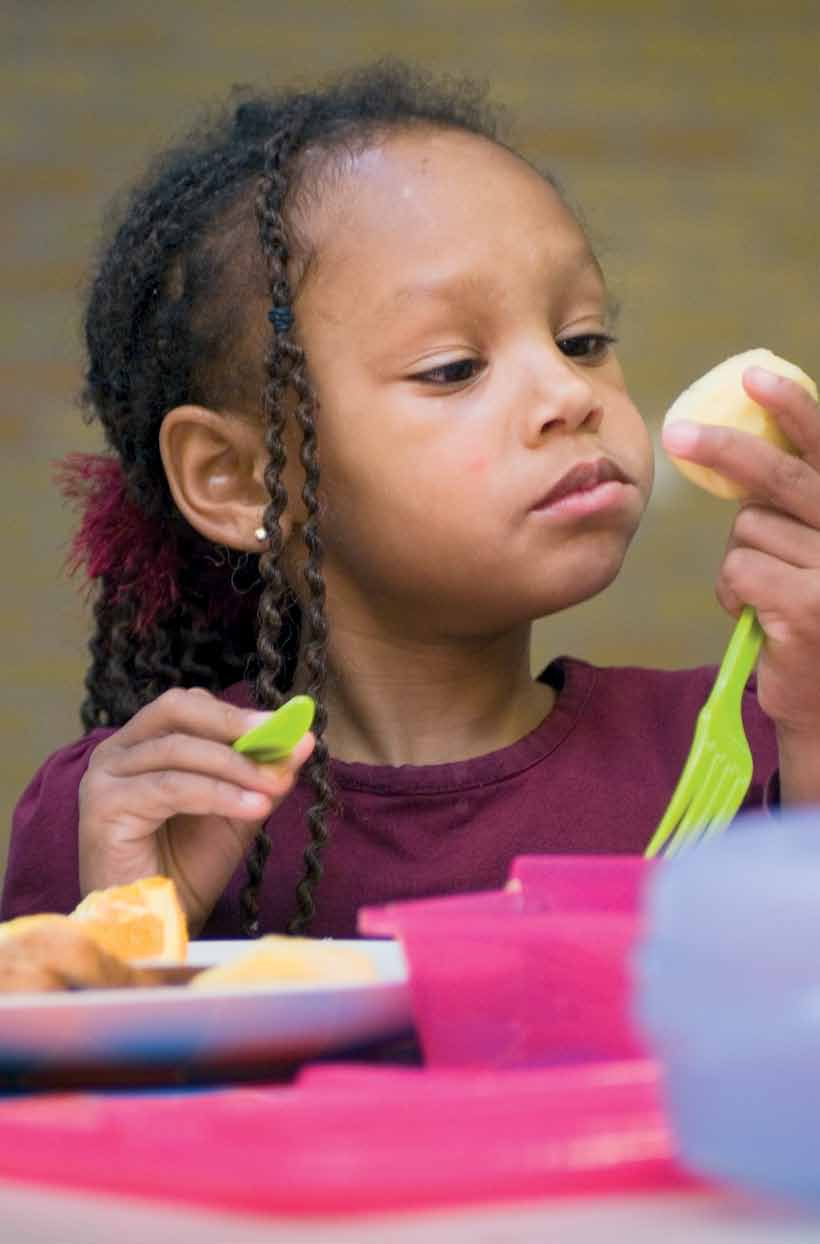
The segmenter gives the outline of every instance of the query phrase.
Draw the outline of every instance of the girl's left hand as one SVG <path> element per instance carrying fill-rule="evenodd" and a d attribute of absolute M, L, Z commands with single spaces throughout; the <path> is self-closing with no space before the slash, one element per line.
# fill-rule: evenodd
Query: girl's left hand
<path fill-rule="evenodd" d="M 779 741 L 784 735 L 820 742 L 820 407 L 800 385 L 757 366 L 745 370 L 742 381 L 747 394 L 772 414 L 801 457 L 793 456 L 760 439 L 736 429 L 679 421 L 664 429 L 664 446 L 672 454 L 720 471 L 743 486 L 749 495 L 737 512 L 715 590 L 721 604 L 736 618 L 746 603 L 754 607 L 766 638 L 758 667 L 758 697 L 762 708 L 777 724 Z"/>

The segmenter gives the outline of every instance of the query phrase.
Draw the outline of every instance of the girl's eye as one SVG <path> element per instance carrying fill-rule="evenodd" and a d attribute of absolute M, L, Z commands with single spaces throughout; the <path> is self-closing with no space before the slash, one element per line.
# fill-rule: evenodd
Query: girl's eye
<path fill-rule="evenodd" d="M 471 380 L 482 370 L 483 364 L 477 358 L 464 358 L 449 363 L 445 363 L 423 372 L 414 374 L 410 379 L 428 384 L 442 386 L 463 384 Z"/>
<path fill-rule="evenodd" d="M 596 363 L 603 362 L 608 356 L 610 346 L 616 342 L 617 338 L 605 333 L 584 333 L 562 339 L 557 342 L 559 349 L 568 357 L 590 363 Z"/>

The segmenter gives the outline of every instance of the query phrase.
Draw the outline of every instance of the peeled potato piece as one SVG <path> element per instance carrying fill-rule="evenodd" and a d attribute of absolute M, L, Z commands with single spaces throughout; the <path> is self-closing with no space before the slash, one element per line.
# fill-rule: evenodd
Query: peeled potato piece
<path fill-rule="evenodd" d="M 213 967 L 197 974 L 189 984 L 191 989 L 204 990 L 260 985 L 303 983 L 319 984 L 348 983 L 374 980 L 377 975 L 375 967 L 367 955 L 352 948 L 335 945 L 330 941 L 275 935 L 269 935 L 260 939 L 253 948 L 227 963 Z"/>
<path fill-rule="evenodd" d="M 759 366 L 797 382 L 816 399 L 817 387 L 812 379 L 796 366 L 764 348 L 756 348 L 726 359 L 693 383 L 673 402 L 664 419 L 664 428 L 680 418 L 703 424 L 733 427 L 759 437 L 793 455 L 798 452 L 783 434 L 772 415 L 748 396 L 742 385 L 742 375 L 747 367 Z M 719 497 L 727 499 L 739 499 L 747 495 L 741 485 L 713 470 L 692 462 L 670 455 L 671 459 L 683 475 L 699 486 Z"/>

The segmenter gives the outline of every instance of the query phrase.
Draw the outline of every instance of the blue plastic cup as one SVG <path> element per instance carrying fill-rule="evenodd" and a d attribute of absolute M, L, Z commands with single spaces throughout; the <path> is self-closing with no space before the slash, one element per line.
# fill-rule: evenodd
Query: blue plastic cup
<path fill-rule="evenodd" d="M 771 1193 L 789 1196 L 820 1210 L 820 812 L 820 808 L 742 818 L 726 833 L 662 864 L 650 880 L 645 935 L 636 954 L 636 1021 L 665 1066 L 670 1115 L 684 1160 L 699 1172 Z"/>

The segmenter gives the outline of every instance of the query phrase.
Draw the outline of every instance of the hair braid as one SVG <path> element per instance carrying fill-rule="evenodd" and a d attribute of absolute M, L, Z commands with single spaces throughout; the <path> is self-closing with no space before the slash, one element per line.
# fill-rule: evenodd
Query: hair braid
<path fill-rule="evenodd" d="M 293 384 L 295 367 L 305 358 L 302 349 L 285 334 L 274 333 L 265 360 L 266 381 L 262 404 L 267 419 L 266 442 L 269 457 L 264 479 L 271 499 L 263 517 L 268 545 L 260 560 L 260 574 L 264 585 L 260 601 L 257 651 L 261 667 L 256 682 L 256 698 L 263 707 L 277 707 L 283 700 L 278 686 L 282 667 L 281 638 L 287 582 L 280 563 L 283 544 L 280 520 L 289 499 L 281 476 L 287 462 L 283 434 L 287 416 L 284 397 Z M 297 150 L 310 116 L 310 102 L 298 96 L 265 145 L 265 169 L 259 181 L 255 204 L 260 238 L 273 306 L 288 306 L 292 298 L 286 270 L 290 254 L 283 212 L 288 186 L 285 167 Z M 246 937 L 259 934 L 258 896 L 271 844 L 264 826 L 257 833 L 246 862 L 247 880 L 240 896 L 241 921 Z M 323 703 L 317 700 L 317 719 L 326 715 Z M 326 783 L 327 759 L 323 775 Z"/>
<path fill-rule="evenodd" d="M 289 925 L 289 932 L 296 933 L 307 927 L 315 914 L 314 888 L 321 878 L 323 870 L 320 855 L 328 839 L 327 816 L 334 806 L 334 793 L 328 776 L 329 754 L 324 736 L 327 723 L 327 712 L 324 698 L 327 670 L 327 649 L 328 629 L 325 608 L 325 584 L 321 573 L 322 545 L 319 528 L 319 503 L 318 496 L 319 470 L 316 452 L 317 437 L 315 419 L 319 405 L 306 375 L 303 358 L 294 370 L 292 382 L 299 400 L 295 416 L 302 430 L 303 438 L 300 457 L 305 473 L 303 496 L 307 514 L 303 535 L 309 558 L 303 574 L 310 593 L 306 618 L 307 642 L 304 648 L 304 661 L 309 677 L 308 690 L 317 704 L 314 731 L 317 744 L 305 768 L 317 798 L 306 814 L 311 838 L 304 852 L 305 872 L 296 889 L 299 911 Z"/>

